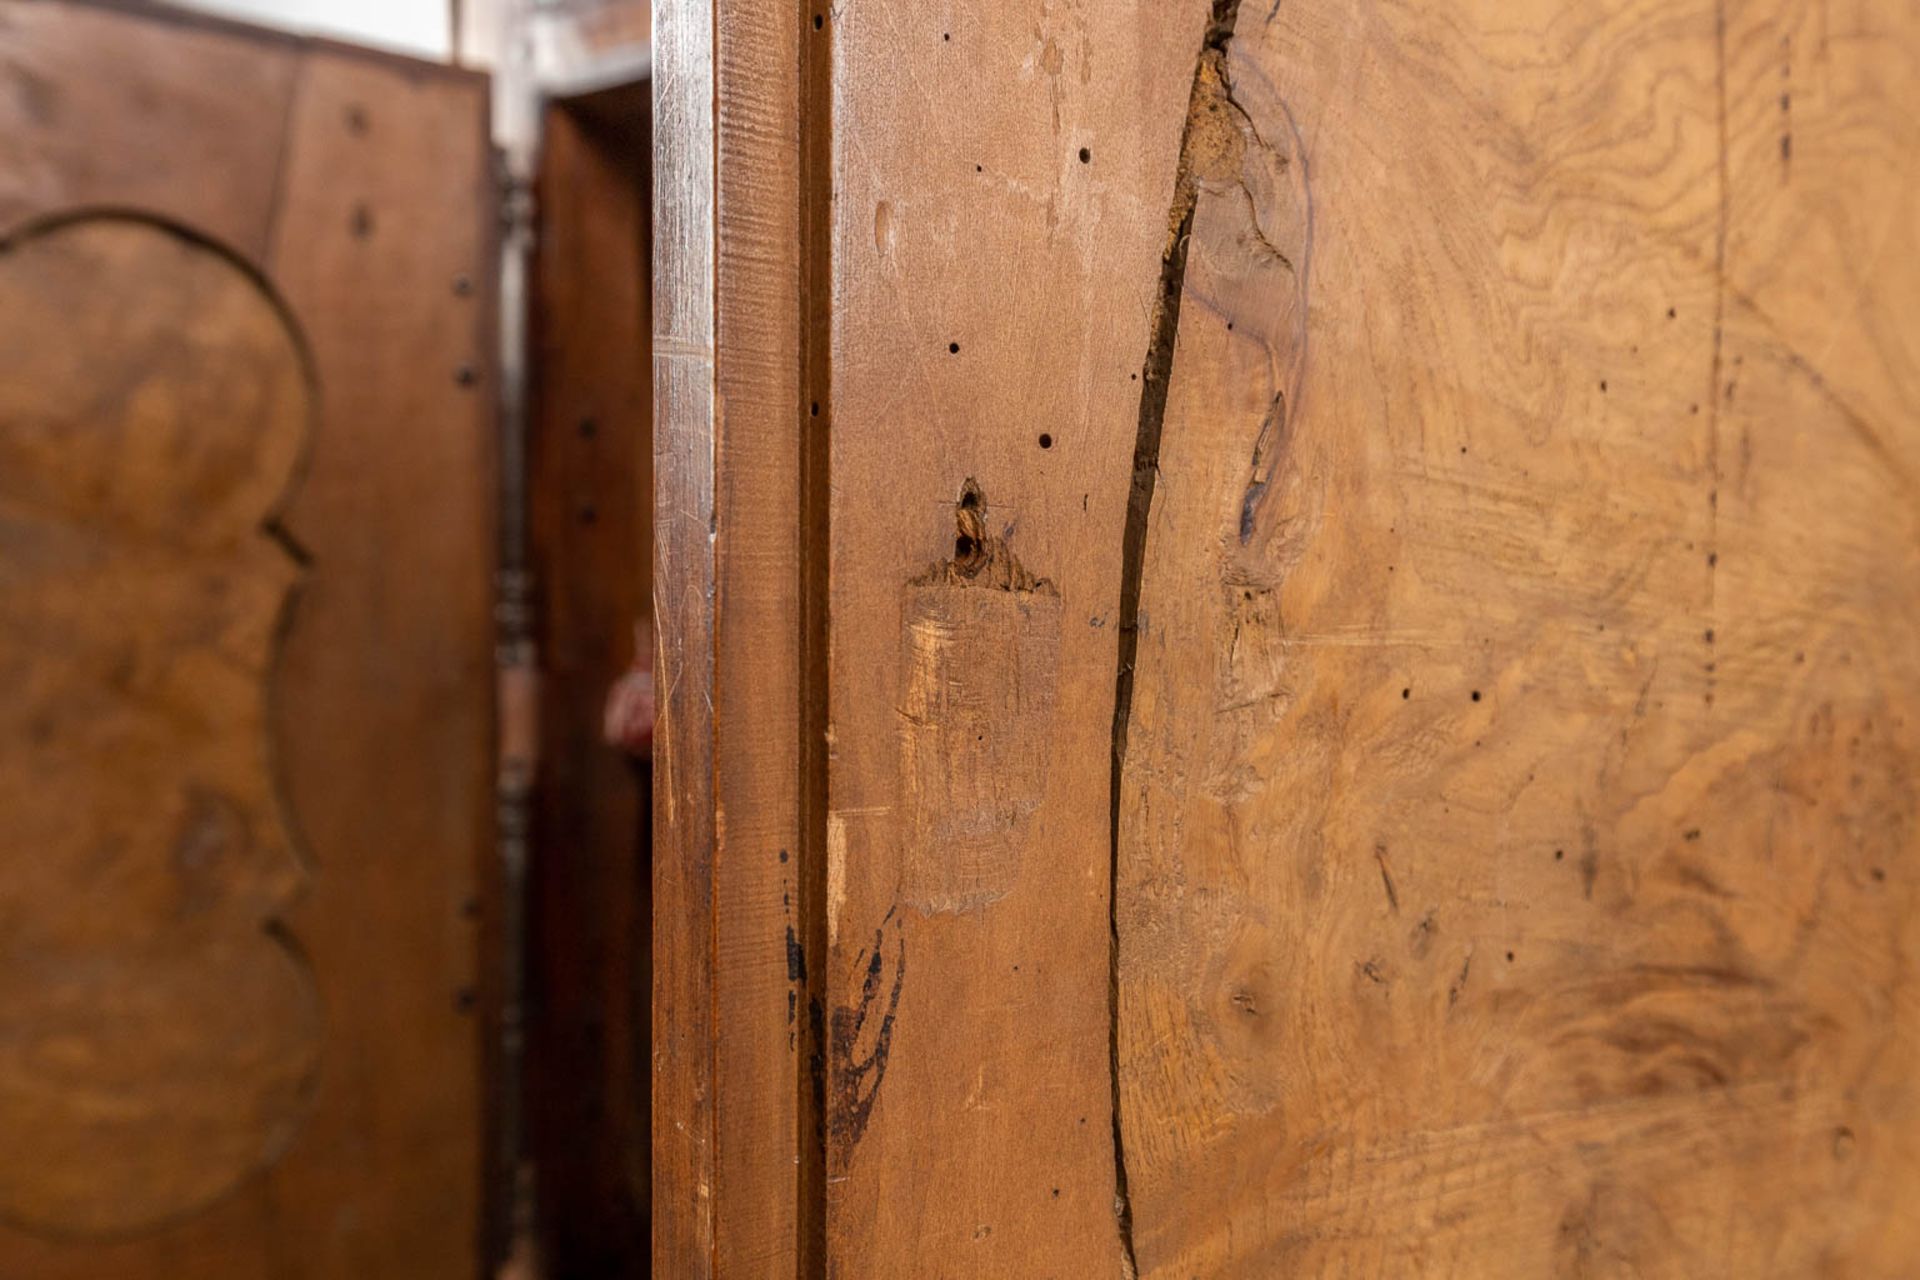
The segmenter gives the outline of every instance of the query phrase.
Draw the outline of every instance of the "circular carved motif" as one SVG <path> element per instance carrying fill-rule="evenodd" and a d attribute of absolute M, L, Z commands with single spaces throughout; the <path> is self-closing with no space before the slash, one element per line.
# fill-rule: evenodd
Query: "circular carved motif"
<path fill-rule="evenodd" d="M 270 521 L 301 463 L 314 403 L 309 365 L 288 317 L 260 281 L 229 255 L 183 232 L 140 218 L 102 215 L 60 219 L 0 242 L 0 688 L 0 1105 L 0 1216 L 29 1230 L 76 1237 L 151 1229 L 204 1207 L 280 1156 L 305 1117 L 316 1074 L 322 1017 L 307 965 L 272 923 L 305 878 L 275 782 L 267 709 L 280 621 L 300 567 Z"/>

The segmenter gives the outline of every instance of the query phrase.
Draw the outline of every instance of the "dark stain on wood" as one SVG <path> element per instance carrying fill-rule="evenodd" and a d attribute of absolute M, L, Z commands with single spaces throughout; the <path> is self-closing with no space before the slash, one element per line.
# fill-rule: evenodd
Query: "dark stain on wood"
<path fill-rule="evenodd" d="M 906 951 L 897 922 L 892 923 L 892 979 L 886 983 L 888 926 L 875 929 L 872 947 L 862 953 L 864 970 L 858 1004 L 834 1009 L 831 1021 L 831 1101 L 826 1111 L 829 1141 L 829 1161 L 837 1172 L 845 1169 L 864 1134 L 884 1080 L 892 1047 L 892 1039 L 906 971 Z M 886 989 L 882 1008 L 882 988 Z"/>

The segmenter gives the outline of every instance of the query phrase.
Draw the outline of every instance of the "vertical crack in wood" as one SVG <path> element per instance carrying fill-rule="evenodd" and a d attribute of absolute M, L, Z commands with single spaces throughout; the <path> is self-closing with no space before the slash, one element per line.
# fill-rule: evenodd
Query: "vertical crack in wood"
<path fill-rule="evenodd" d="M 790 15 L 799 25 L 798 137 L 801 318 L 799 402 L 792 406 L 800 424 L 799 505 L 801 632 L 800 642 L 799 787 L 800 844 L 795 867 L 802 973 L 794 995 L 797 1013 L 804 1008 L 795 1060 L 797 1134 L 794 1274 L 798 1280 L 815 1280 L 828 1274 L 827 1209 L 829 1030 L 826 1002 L 829 943 L 827 922 L 829 605 L 831 420 L 833 104 L 832 24 L 813 25 L 813 5 L 800 5 Z"/>
<path fill-rule="evenodd" d="M 1115 1211 L 1125 1274 L 1130 1280 L 1138 1275 L 1121 1108 L 1119 890 L 1123 776 L 1138 643 L 1139 609 L 1149 517 L 1153 498 L 1197 192 L 1190 154 L 1195 118 L 1207 65 L 1223 63 L 1237 20 L 1240 0 L 1214 0 L 1196 66 L 1168 217 L 1169 235 L 1142 373 L 1142 390 L 1122 548 L 1122 570 L 1110 789 L 1109 942 L 1109 1045 L 1110 1097 L 1115 1183 Z"/>

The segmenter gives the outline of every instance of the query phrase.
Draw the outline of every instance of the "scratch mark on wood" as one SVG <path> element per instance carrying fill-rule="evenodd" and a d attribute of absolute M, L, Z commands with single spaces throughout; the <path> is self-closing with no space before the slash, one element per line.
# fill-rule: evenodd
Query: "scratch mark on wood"
<path fill-rule="evenodd" d="M 1376 844 L 1374 852 L 1387 898 L 1392 912 L 1397 915 L 1400 909 L 1399 898 L 1389 862 L 1387 850 L 1385 844 Z"/>

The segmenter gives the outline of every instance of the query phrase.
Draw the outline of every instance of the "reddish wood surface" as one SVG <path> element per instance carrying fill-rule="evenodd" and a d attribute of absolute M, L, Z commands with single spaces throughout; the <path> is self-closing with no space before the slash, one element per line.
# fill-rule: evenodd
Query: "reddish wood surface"
<path fill-rule="evenodd" d="M 49 0 L 9 0 L 0 7 L 0 81 L 8 90 L 0 95 L 0 225 L 78 206 L 118 206 L 174 219 L 259 264 L 269 250 L 295 87 L 302 60 L 299 47 L 284 38 L 255 38 L 223 27 L 158 19 L 144 22 L 111 8 Z"/>

